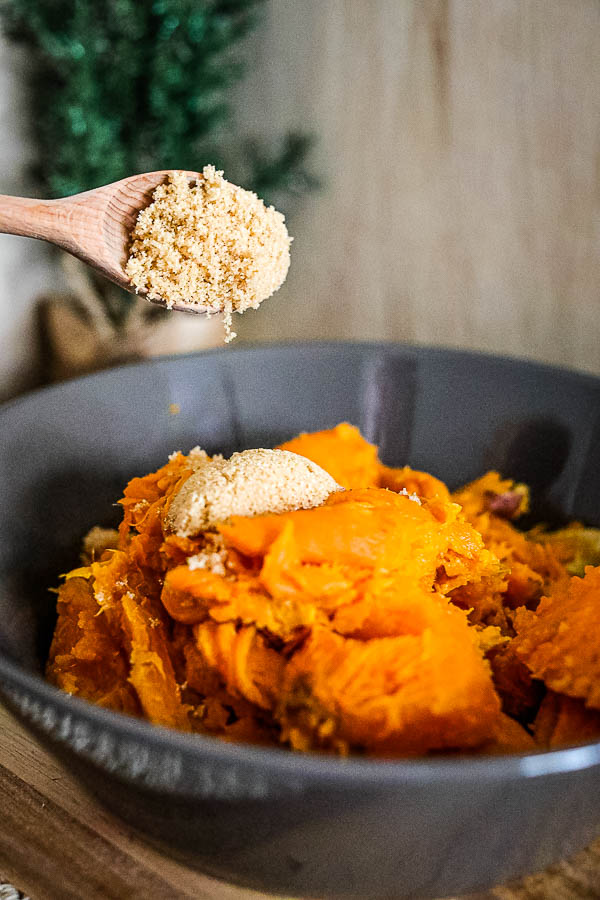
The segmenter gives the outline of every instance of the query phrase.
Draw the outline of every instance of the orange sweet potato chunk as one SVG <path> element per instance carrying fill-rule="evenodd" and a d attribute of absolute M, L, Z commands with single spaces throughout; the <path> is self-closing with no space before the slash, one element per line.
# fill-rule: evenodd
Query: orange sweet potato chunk
<path fill-rule="evenodd" d="M 218 526 L 227 543 L 248 556 L 264 556 L 288 523 L 292 523 L 294 538 L 302 562 L 314 564 L 331 563 L 367 568 L 391 558 L 397 551 L 395 538 L 404 533 L 404 541 L 418 542 L 421 536 L 426 540 L 428 536 L 420 534 L 428 529 L 435 541 L 436 524 L 422 508 L 405 497 L 398 497 L 406 514 L 406 520 L 399 524 L 399 517 L 391 502 L 393 495 L 377 496 L 380 492 L 373 490 L 367 498 L 364 493 L 344 492 L 342 503 L 325 505 L 311 510 L 300 510 L 280 515 L 267 515 L 254 518 L 232 517 L 230 523 Z"/>
<path fill-rule="evenodd" d="M 199 732 L 212 734 L 228 741 L 241 741 L 260 744 L 273 744 L 276 740 L 276 732 L 269 714 L 260 707 L 240 696 L 227 690 L 220 674 L 204 656 L 192 636 L 185 649 L 186 663 L 186 681 L 190 689 L 196 692 L 201 701 L 192 711 L 190 718 L 193 730 Z"/>
<path fill-rule="evenodd" d="M 460 612 L 447 606 L 435 627 L 426 629 L 420 634 L 360 641 L 343 637 L 325 629 L 314 629 L 304 645 L 292 658 L 286 669 L 281 703 L 278 717 L 291 744 L 302 749 L 329 747 L 333 741 L 345 743 L 350 748 L 380 755 L 419 754 L 432 750 L 477 747 L 493 737 L 500 713 L 499 700 L 494 690 L 489 669 L 479 649 L 474 631 Z"/>
<path fill-rule="evenodd" d="M 405 491 L 410 494 L 414 494 L 421 498 L 432 500 L 436 497 L 447 502 L 450 498 L 450 494 L 445 484 L 439 479 L 430 474 L 413 469 L 408 466 L 400 468 L 391 468 L 380 464 L 379 473 L 379 486 L 397 492 Z"/>
<path fill-rule="evenodd" d="M 209 615 L 216 614 L 224 607 L 236 606 L 232 618 L 249 618 L 253 622 L 262 599 L 259 595 L 259 587 L 256 583 L 256 579 L 232 580 L 207 569 L 191 569 L 186 565 L 180 565 L 171 569 L 166 573 L 161 596 L 161 600 L 169 615 L 177 621 L 188 624 L 196 624 L 206 619 Z M 241 610 L 248 607 L 248 612 L 243 616 Z"/>
<path fill-rule="evenodd" d="M 333 613 L 330 624 L 337 633 L 363 640 L 412 634 L 417 635 L 438 621 L 440 610 L 447 608 L 447 601 L 440 593 L 424 589 L 409 576 L 396 573 L 377 572 L 363 583 L 354 600 L 340 605 Z"/>
<path fill-rule="evenodd" d="M 457 504 L 440 503 L 434 514 L 429 507 L 387 490 L 370 488 L 333 495 L 322 507 L 274 516 L 237 517 L 219 527 L 227 545 L 248 556 L 263 558 L 258 580 L 266 594 L 271 619 L 269 623 L 263 611 L 254 618 L 257 624 L 286 639 L 294 627 L 310 627 L 330 621 L 335 631 L 364 638 L 390 636 L 421 631 L 429 621 L 432 601 L 460 585 L 490 577 L 499 568 L 496 559 L 485 549 L 478 533 L 460 518 Z M 230 603 L 231 614 L 236 606 L 240 620 L 249 625 L 248 606 Z M 175 572 L 167 574 L 165 590 L 170 589 Z M 182 581 L 193 582 L 195 575 L 182 573 Z M 232 598 L 241 585 L 228 587 Z M 226 594 L 228 585 L 221 582 L 221 588 Z M 207 577 L 198 576 L 198 583 Z"/>
<path fill-rule="evenodd" d="M 379 465 L 376 447 L 365 440 L 357 428 L 347 423 L 342 423 L 331 429 L 313 433 L 304 433 L 278 447 L 310 459 L 330 474 L 343 488 L 356 488 L 377 486 L 379 482 Z"/>
<path fill-rule="evenodd" d="M 529 670 L 513 649 L 511 641 L 492 648 L 486 655 L 491 666 L 494 683 L 502 702 L 503 712 L 521 721 L 531 722 L 539 706 L 544 689 L 540 682 L 533 679 Z"/>
<path fill-rule="evenodd" d="M 301 562 L 315 565 L 330 564 L 352 567 L 356 570 L 370 571 L 374 568 L 401 569 L 430 586 L 440 565 L 445 570 L 439 575 L 448 590 L 458 582 L 464 583 L 496 568 L 495 558 L 484 548 L 480 535 L 458 517 L 460 507 L 447 503 L 444 512 L 447 520 L 441 522 L 429 509 L 404 496 L 382 489 L 369 489 L 333 494 L 322 507 L 276 515 L 267 515 L 254 518 L 232 517 L 231 522 L 218 526 L 227 544 L 247 556 L 264 556 L 289 522 L 292 526 L 296 549 Z"/>
<path fill-rule="evenodd" d="M 356 427 L 346 423 L 342 423 L 331 429 L 312 433 L 304 433 L 278 447 L 309 458 L 324 469 L 343 487 L 350 489 L 381 487 L 397 492 L 405 491 L 427 499 L 438 497 L 445 501 L 449 499 L 449 491 L 442 481 L 427 473 L 412 469 L 408 466 L 392 468 L 379 463 L 377 446 L 367 442 Z"/>
<path fill-rule="evenodd" d="M 124 511 L 123 519 L 119 530 L 122 549 L 126 549 L 131 562 L 143 570 L 148 569 L 152 572 L 161 572 L 165 569 L 177 539 L 165 542 L 163 531 L 163 521 L 172 497 L 186 478 L 191 474 L 192 468 L 188 458 L 179 453 L 171 458 L 168 463 L 156 471 L 140 478 L 133 478 L 125 489 L 123 498 L 119 501 Z"/>
<path fill-rule="evenodd" d="M 269 710 L 274 704 L 279 693 L 285 661 L 281 655 L 268 647 L 264 638 L 253 626 L 237 628 L 231 623 L 219 624 L 207 622 L 199 625 L 194 629 L 197 647 L 208 666 L 218 673 L 230 693 L 236 694 L 263 709 Z"/>
<path fill-rule="evenodd" d="M 587 708 L 582 700 L 565 696 L 549 690 L 540 706 L 534 725 L 534 735 L 536 743 L 541 747 L 551 749 L 600 740 L 600 712 L 596 710 Z"/>
<path fill-rule="evenodd" d="M 521 753 L 532 752 L 538 749 L 535 740 L 524 727 L 508 715 L 501 714 L 498 721 L 493 730 L 493 735 L 490 741 L 485 743 L 479 748 L 479 752 L 485 754 L 492 754 Z"/>
<path fill-rule="evenodd" d="M 160 620 L 141 605 L 132 594 L 126 593 L 122 599 L 122 604 L 124 627 L 128 634 L 131 646 L 130 660 L 131 664 L 130 680 L 135 689 L 145 716 L 153 723 L 190 731 L 188 712 L 182 702 L 169 652 L 164 626 Z"/>
<path fill-rule="evenodd" d="M 497 499 L 510 494 L 514 495 L 515 503 L 504 516 L 496 512 L 498 518 L 511 519 L 517 518 L 529 509 L 529 491 L 524 485 L 516 484 L 512 479 L 503 479 L 498 472 L 491 470 L 458 490 L 452 495 L 453 499 L 461 505 L 466 515 L 471 519 L 484 513 L 493 512 L 498 508 L 495 502 Z"/>
<path fill-rule="evenodd" d="M 57 606 L 58 618 L 47 664 L 46 675 L 49 681 L 67 692 L 107 707 L 132 714 L 139 713 L 139 706 L 135 693 L 127 680 L 129 668 L 118 625 L 108 613 L 103 613 L 96 601 L 90 581 L 81 577 L 68 578 L 59 589 Z"/>
<path fill-rule="evenodd" d="M 209 618 L 218 623 L 237 622 L 249 625 L 253 624 L 285 639 L 297 628 L 314 622 L 316 617 L 315 607 L 309 598 L 287 599 L 285 603 L 275 603 L 257 578 L 249 578 L 235 580 L 204 570 L 191 570 L 186 566 L 179 566 L 167 572 L 161 598 L 169 615 L 177 621 L 195 625 Z"/>
<path fill-rule="evenodd" d="M 600 709 L 600 567 L 586 567 L 584 578 L 572 577 L 567 588 L 542 599 L 535 612 L 522 608 L 516 611 L 514 623 L 517 634 L 512 643 L 513 649 L 535 677 L 540 679 L 555 692 L 583 699 L 588 707 Z"/>
<path fill-rule="evenodd" d="M 121 598 L 124 592 L 128 589 L 127 582 L 130 571 L 130 565 L 126 554 L 121 551 L 111 551 L 102 560 L 92 563 L 88 570 L 93 593 L 99 608 L 117 618 L 120 616 Z"/>
<path fill-rule="evenodd" d="M 502 602 L 507 608 L 514 609 L 520 606 L 535 606 L 542 596 L 562 587 L 568 582 L 568 574 L 564 565 L 560 560 L 558 551 L 549 543 L 529 537 L 516 529 L 509 519 L 494 512 L 493 500 L 504 495 L 516 495 L 522 497 L 522 509 L 518 510 L 515 516 L 526 510 L 528 503 L 528 494 L 525 488 L 507 479 L 501 479 L 497 472 L 492 471 L 453 494 L 452 499 L 460 505 L 466 518 L 482 536 L 487 548 L 497 556 L 505 570 L 505 583 L 502 589 Z"/>

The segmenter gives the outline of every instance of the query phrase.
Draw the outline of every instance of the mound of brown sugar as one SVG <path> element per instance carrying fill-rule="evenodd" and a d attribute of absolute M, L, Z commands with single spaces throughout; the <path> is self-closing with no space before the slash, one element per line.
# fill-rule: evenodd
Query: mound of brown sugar
<path fill-rule="evenodd" d="M 314 462 L 288 451 L 265 449 L 250 449 L 233 454 L 229 459 L 216 458 L 209 459 L 198 467 L 173 496 L 165 522 L 167 529 L 181 536 L 194 536 L 235 515 L 251 516 L 310 508 L 322 504 L 330 494 L 341 489 L 332 477 Z"/>
<path fill-rule="evenodd" d="M 227 341 L 236 337 L 231 327 L 233 313 L 256 307 L 279 288 L 287 275 L 290 259 L 289 249 L 291 241 L 282 214 L 265 204 L 253 193 L 230 183 L 212 166 L 206 166 L 193 184 L 184 172 L 172 172 L 167 181 L 155 190 L 152 203 L 140 213 L 133 233 L 126 273 L 138 292 L 143 291 L 150 300 L 163 300 L 167 306 L 223 314 Z"/>

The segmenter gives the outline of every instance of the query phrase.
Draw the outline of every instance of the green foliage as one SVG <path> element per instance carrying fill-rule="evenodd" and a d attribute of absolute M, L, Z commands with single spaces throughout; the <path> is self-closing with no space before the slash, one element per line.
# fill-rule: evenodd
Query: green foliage
<path fill-rule="evenodd" d="M 276 151 L 233 137 L 228 91 L 243 75 L 240 41 L 257 27 L 262 0 L 0 0 L 0 10 L 7 35 L 27 48 L 33 134 L 37 145 L 36 176 L 42 192 L 49 197 L 65 196 L 110 183 L 131 174 L 162 169 L 200 170 L 208 162 L 225 169 L 226 177 L 253 190 L 285 211 L 289 200 L 317 185 L 303 167 L 312 140 L 305 135 L 289 134 Z M 108 315 L 119 328 L 127 320 L 133 297 L 96 278 L 98 296 Z"/>
<path fill-rule="evenodd" d="M 239 42 L 257 27 L 262 0 L 0 0 L 6 33 L 27 47 L 30 58 L 32 122 L 38 149 L 37 176 L 45 195 L 55 197 L 76 193 L 139 172 L 175 168 L 198 170 L 209 161 L 226 169 L 226 176 L 258 191 L 267 200 L 277 195 L 278 203 L 315 185 L 303 168 L 310 141 L 305 136 L 289 135 L 277 153 L 253 146 L 236 146 L 226 130 L 232 114 L 227 101 L 228 90 L 243 74 Z"/>

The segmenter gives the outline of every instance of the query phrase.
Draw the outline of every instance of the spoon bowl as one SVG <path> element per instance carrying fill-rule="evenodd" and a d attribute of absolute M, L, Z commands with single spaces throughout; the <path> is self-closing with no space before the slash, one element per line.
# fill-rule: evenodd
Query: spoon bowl
<path fill-rule="evenodd" d="M 65 198 L 46 200 L 0 195 L 0 233 L 7 233 L 44 240 L 61 248 L 89 265 L 120 287 L 130 292 L 137 292 L 125 271 L 133 231 L 139 212 L 150 204 L 154 190 L 168 178 L 169 169 L 127 177 L 117 182 Z M 194 313 L 203 312 L 202 308 L 174 304 L 172 308 Z M 200 173 L 185 172 L 191 181 L 196 179 Z M 160 298 L 152 298 L 152 302 L 164 306 L 168 305 Z M 147 296 L 146 292 L 139 290 L 139 296 Z"/>

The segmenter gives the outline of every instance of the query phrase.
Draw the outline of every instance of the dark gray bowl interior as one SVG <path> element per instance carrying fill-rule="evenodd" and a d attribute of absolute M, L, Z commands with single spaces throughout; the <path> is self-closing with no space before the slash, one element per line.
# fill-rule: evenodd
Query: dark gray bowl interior
<path fill-rule="evenodd" d="M 431 765 L 371 763 L 345 765 L 323 760 L 303 762 L 282 753 L 223 747 L 217 742 L 182 737 L 93 708 L 58 694 L 27 674 L 41 672 L 54 621 L 54 599 L 47 589 L 77 561 L 80 538 L 92 524 L 117 524 L 120 510 L 114 505 L 128 479 L 162 464 L 171 451 L 195 446 L 226 453 L 251 446 L 271 446 L 303 430 L 326 428 L 344 420 L 357 424 L 368 439 L 378 444 L 385 463 L 426 469 L 455 487 L 493 467 L 532 486 L 532 520 L 557 524 L 573 518 L 600 526 L 600 379 L 538 365 L 459 352 L 370 344 L 311 344 L 214 352 L 120 368 L 39 392 L 5 406 L 0 412 L 0 675 L 8 698 L 47 741 L 71 756 L 85 778 L 100 790 L 107 779 L 120 778 L 127 798 L 120 811 L 198 864 L 245 883 L 289 893 L 391 896 L 424 896 L 472 888 L 538 865 L 588 839 L 600 822 L 600 800 L 581 799 L 587 811 L 575 837 L 563 827 L 543 831 L 528 853 L 503 851 L 501 864 L 483 855 L 476 866 L 466 859 L 438 860 L 436 874 L 418 879 L 414 849 L 409 870 L 399 830 L 394 836 L 360 789 L 352 795 L 353 778 L 363 778 L 377 797 L 379 773 L 393 774 L 412 818 L 412 830 L 428 847 L 444 821 L 473 808 L 469 829 L 481 821 L 479 777 L 494 781 L 496 802 L 504 789 L 508 805 L 500 821 L 502 840 L 529 821 L 521 804 L 523 769 L 479 761 L 473 770 L 475 780 L 465 795 L 465 772 L 455 761 Z M 295 773 L 320 816 L 343 815 L 327 791 L 332 784 L 343 790 L 334 766 L 341 765 L 345 813 L 360 807 L 362 819 L 354 819 L 340 852 L 345 862 L 307 872 L 305 856 L 319 854 L 299 828 L 290 863 L 268 862 L 268 845 L 238 864 L 230 845 L 226 855 L 206 835 L 207 791 L 165 803 L 172 785 L 146 779 L 142 790 L 129 770 L 106 764 L 71 740 L 60 739 L 56 722 L 72 710 L 91 728 L 118 737 L 135 733 L 136 740 L 189 754 L 189 765 L 202 768 L 203 760 L 232 760 L 257 772 Z M 560 762 L 535 767 L 537 816 L 566 789 L 598 792 L 599 747 L 588 757 L 550 754 Z M 217 798 L 210 807 L 211 834 L 224 836 L 220 825 L 236 804 Z M 159 807 L 164 821 L 181 820 L 179 804 L 188 804 L 189 829 L 158 828 Z M 377 856 L 361 830 L 360 822 L 386 838 Z M 254 798 L 242 826 L 262 821 Z M 30 713 L 37 698 L 54 723 L 45 728 L 40 711 Z M 368 874 L 369 855 L 356 849 L 364 844 L 381 872 Z M 201 834 L 206 848 L 194 854 L 192 834 Z M 308 815 L 305 801 L 295 799 L 295 816 Z M 569 769 L 588 770 L 593 767 L 591 782 Z M 401 800 L 386 787 L 387 805 Z M 498 857 L 500 835 L 489 845 Z M 420 789 L 409 796 L 408 781 Z"/>

